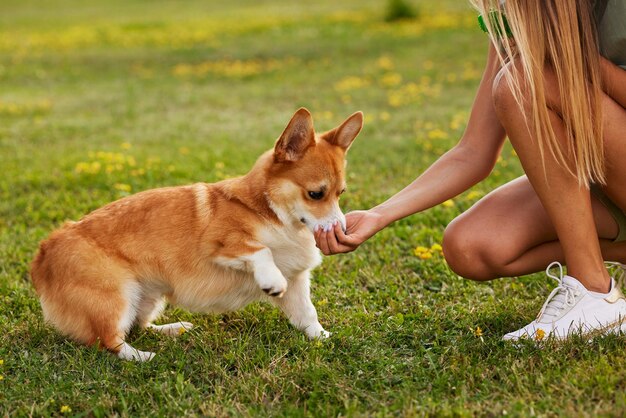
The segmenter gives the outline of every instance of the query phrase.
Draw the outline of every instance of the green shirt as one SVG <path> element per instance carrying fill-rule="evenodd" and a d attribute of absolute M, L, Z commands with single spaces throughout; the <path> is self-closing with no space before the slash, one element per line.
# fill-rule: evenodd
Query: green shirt
<path fill-rule="evenodd" d="M 625 69 L 626 69 L 626 0 L 597 0 L 595 7 L 596 16 L 598 23 L 598 32 L 601 54 L 606 58 Z"/>

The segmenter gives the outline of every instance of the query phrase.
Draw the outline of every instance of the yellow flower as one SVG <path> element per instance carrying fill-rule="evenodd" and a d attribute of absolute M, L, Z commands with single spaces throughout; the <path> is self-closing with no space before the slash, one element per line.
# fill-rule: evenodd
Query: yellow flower
<path fill-rule="evenodd" d="M 71 413 L 72 411 L 72 409 L 67 405 L 62 405 L 60 409 L 60 413 L 62 414 Z"/>
<path fill-rule="evenodd" d="M 136 166 L 136 161 L 134 157 L 130 156 L 128 156 L 126 160 L 128 166 L 132 167 Z"/>
<path fill-rule="evenodd" d="M 470 191 L 467 196 L 467 200 L 473 200 L 477 198 L 482 196 L 482 193 L 477 191 Z"/>
<path fill-rule="evenodd" d="M 370 84 L 369 80 L 362 77 L 354 76 L 347 76 L 337 82 L 334 86 L 336 90 L 341 92 L 350 91 L 366 87 Z"/>
<path fill-rule="evenodd" d="M 440 129 L 434 129 L 428 132 L 428 138 L 431 139 L 446 139 L 448 136 L 448 134 L 444 131 Z"/>
<path fill-rule="evenodd" d="M 380 81 L 383 86 L 390 87 L 396 86 L 402 83 L 402 77 L 400 74 L 396 73 L 388 73 L 383 76 L 382 77 Z"/>
<path fill-rule="evenodd" d="M 0 375 L 0 381 L 4 380 L 4 376 Z"/>
<path fill-rule="evenodd" d="M 419 256 L 419 258 L 424 259 L 428 259 L 432 258 L 433 254 L 430 252 L 424 252 L 426 253 L 421 253 Z"/>
<path fill-rule="evenodd" d="M 483 334 L 483 332 L 481 328 L 477 326 L 475 330 L 474 331 L 474 335 L 477 337 L 481 337 Z"/>
<path fill-rule="evenodd" d="M 117 183 L 113 185 L 115 189 L 120 191 L 129 192 L 131 191 L 131 186 L 127 184 Z"/>
<path fill-rule="evenodd" d="M 388 121 L 389 120 L 391 116 L 388 112 L 384 111 L 380 113 L 380 120 L 384 121 Z"/>
<path fill-rule="evenodd" d="M 122 149 L 127 150 L 131 148 L 132 146 L 131 144 L 127 142 L 123 142 L 120 146 Z"/>
<path fill-rule="evenodd" d="M 442 205 L 443 206 L 447 208 L 455 206 L 454 205 L 454 201 L 451 199 L 450 199 L 443 202 Z"/>
<path fill-rule="evenodd" d="M 537 342 L 542 341 L 545 337 L 545 331 L 542 329 L 537 329 L 537 330 L 534 337 Z"/>
<path fill-rule="evenodd" d="M 421 254 L 429 252 L 429 250 L 427 247 L 421 246 L 419 246 L 414 249 L 414 254 L 417 256 L 421 255 Z"/>
<path fill-rule="evenodd" d="M 436 243 L 432 245 L 430 249 L 432 251 L 442 251 L 442 246 L 439 244 Z"/>
<path fill-rule="evenodd" d="M 183 327 L 180 327 L 182 328 L 179 328 L 178 334 L 180 335 L 184 334 L 187 330 Z"/>
<path fill-rule="evenodd" d="M 180 149 L 179 147 L 179 152 L 181 155 L 185 155 L 189 154 L 189 149 L 186 147 L 181 147 Z"/>
<path fill-rule="evenodd" d="M 4 360 L 2 359 L 0 359 L 0 365 L 1 367 L 4 363 Z"/>
<path fill-rule="evenodd" d="M 394 66 L 393 62 L 389 56 L 383 56 L 379 57 L 376 64 L 380 69 L 387 70 L 387 71 L 391 70 L 395 67 Z"/>

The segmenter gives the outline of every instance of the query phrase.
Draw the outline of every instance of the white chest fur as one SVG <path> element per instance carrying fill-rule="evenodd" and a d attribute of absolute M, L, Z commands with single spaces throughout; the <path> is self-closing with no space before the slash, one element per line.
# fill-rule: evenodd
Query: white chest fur
<path fill-rule="evenodd" d="M 271 250 L 275 264 L 286 278 L 291 278 L 303 271 L 311 269 L 315 267 L 321 263 L 321 255 L 315 244 L 313 236 L 306 228 L 294 229 L 296 228 L 282 227 L 278 228 L 272 227 L 268 227 L 259 232 L 259 238 L 260 242 Z"/>

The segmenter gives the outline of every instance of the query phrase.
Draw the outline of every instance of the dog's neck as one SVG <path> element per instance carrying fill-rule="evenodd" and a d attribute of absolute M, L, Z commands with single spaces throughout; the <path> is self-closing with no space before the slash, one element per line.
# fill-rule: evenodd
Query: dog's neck
<path fill-rule="evenodd" d="M 223 191 L 229 199 L 235 199 L 255 213 L 267 220 L 273 223 L 284 223 L 285 221 L 270 199 L 268 192 L 268 181 L 265 167 L 269 162 L 269 158 L 264 154 L 246 175 L 221 182 Z"/>

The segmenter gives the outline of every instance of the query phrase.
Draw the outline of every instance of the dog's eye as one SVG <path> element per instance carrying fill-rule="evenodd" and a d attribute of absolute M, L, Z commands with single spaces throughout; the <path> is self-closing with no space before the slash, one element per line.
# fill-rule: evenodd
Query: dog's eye
<path fill-rule="evenodd" d="M 323 198 L 324 196 L 324 191 L 309 191 L 308 194 L 311 199 L 315 200 L 319 200 Z"/>

